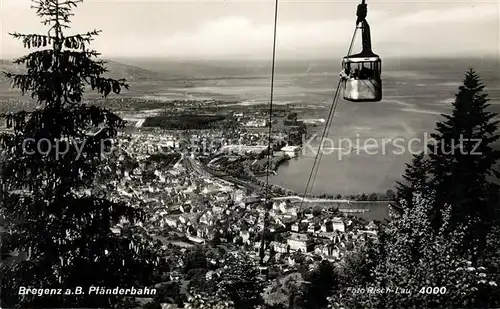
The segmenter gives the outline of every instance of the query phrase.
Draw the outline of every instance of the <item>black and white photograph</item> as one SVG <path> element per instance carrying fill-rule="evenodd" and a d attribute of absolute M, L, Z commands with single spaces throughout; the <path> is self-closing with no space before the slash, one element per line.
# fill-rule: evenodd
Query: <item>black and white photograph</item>
<path fill-rule="evenodd" d="M 0 0 L 0 309 L 83 309 L 345 309 L 500 308 L 500 0 L 15 0 Z"/>

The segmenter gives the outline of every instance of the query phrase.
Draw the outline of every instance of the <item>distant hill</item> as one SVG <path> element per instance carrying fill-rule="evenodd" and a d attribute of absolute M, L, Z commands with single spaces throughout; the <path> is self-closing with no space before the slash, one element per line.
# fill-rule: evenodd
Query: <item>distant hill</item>
<path fill-rule="evenodd" d="M 179 74 L 175 74 L 162 73 L 146 69 L 141 68 L 137 66 L 129 65 L 109 60 L 105 60 L 107 61 L 106 66 L 109 71 L 108 76 L 115 78 L 125 78 L 127 81 L 132 82 L 136 81 L 140 82 L 147 81 L 157 81 L 180 80 L 184 80 L 188 78 Z"/>
<path fill-rule="evenodd" d="M 125 78 L 129 82 L 167 81 L 180 80 L 185 80 L 186 77 L 179 75 L 171 75 L 169 74 L 156 72 L 135 66 L 123 64 L 118 62 L 105 60 L 107 61 L 106 66 L 109 71 L 106 75 L 115 78 Z M 13 63 L 11 60 L 0 60 L 0 72 L 4 71 L 16 73 L 20 73 L 24 71 L 24 67 Z M 4 75 L 5 74 L 0 74 L 0 84 L 9 82 Z"/>
<path fill-rule="evenodd" d="M 269 75 L 271 71 L 271 61 L 238 61 L 234 62 L 228 61 L 178 61 L 166 59 L 149 59 L 127 58 L 116 58 L 118 62 L 153 70 L 174 76 L 188 76 L 189 80 L 219 79 L 230 78 L 250 78 L 263 75 Z"/>
<path fill-rule="evenodd" d="M 141 97 L 145 94 L 153 95 L 154 93 L 164 91 L 168 89 L 188 88 L 193 87 L 193 83 L 183 76 L 157 72 L 141 68 L 136 66 L 123 64 L 115 61 L 108 61 L 105 66 L 108 70 L 105 76 L 113 78 L 125 78 L 130 86 L 129 90 L 122 91 L 119 96 L 123 98 L 132 97 Z M 20 110 L 31 110 L 35 105 L 34 99 L 32 100 L 30 95 L 26 95 L 21 98 L 21 92 L 17 89 L 12 89 L 9 81 L 1 71 L 16 73 L 22 73 L 26 71 L 25 66 L 14 64 L 12 60 L 0 60 L 0 112 Z M 88 89 L 86 89 L 84 99 L 90 99 L 100 98 L 102 96 Z M 111 93 L 110 98 L 116 96 Z"/>
<path fill-rule="evenodd" d="M 214 59 L 208 60 L 188 60 L 184 61 L 165 58 L 161 59 L 143 58 L 114 58 L 116 61 L 166 74 L 188 76 L 191 80 L 208 79 L 239 78 L 246 78 L 270 76 L 271 72 L 272 58 L 267 59 L 219 60 Z M 498 67 L 500 63 L 498 58 L 460 58 L 454 59 L 432 58 L 421 59 L 417 58 L 383 58 L 383 72 L 390 71 L 415 71 L 429 73 L 446 71 L 455 72 L 458 76 L 457 82 L 463 79 L 463 72 L 470 67 L 476 68 L 486 80 L 491 75 L 498 76 Z M 292 75 L 301 74 L 324 74 L 328 73 L 337 75 L 341 68 L 342 57 L 334 56 L 328 59 L 283 59 L 279 57 L 276 60 L 275 73 Z"/>

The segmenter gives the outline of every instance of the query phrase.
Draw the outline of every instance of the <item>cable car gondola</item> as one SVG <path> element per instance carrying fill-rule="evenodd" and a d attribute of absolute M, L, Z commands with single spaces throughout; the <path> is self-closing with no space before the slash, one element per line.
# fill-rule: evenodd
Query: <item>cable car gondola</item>
<path fill-rule="evenodd" d="M 376 102 L 381 101 L 382 97 L 381 62 L 381 58 L 377 54 L 373 53 L 371 45 L 370 27 L 366 20 L 367 10 L 367 6 L 364 0 L 358 5 L 357 12 L 356 30 L 361 28 L 362 34 L 362 50 L 359 54 L 349 55 L 352 50 L 349 50 L 348 55 L 343 58 L 341 75 L 344 83 L 343 92 L 343 98 L 348 101 L 355 102 Z"/>

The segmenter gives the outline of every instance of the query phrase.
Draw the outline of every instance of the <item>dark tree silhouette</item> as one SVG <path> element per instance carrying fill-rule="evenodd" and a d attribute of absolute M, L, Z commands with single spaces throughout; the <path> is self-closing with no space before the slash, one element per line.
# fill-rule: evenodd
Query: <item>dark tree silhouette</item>
<path fill-rule="evenodd" d="M 338 288 L 338 277 L 333 266 L 330 262 L 324 261 L 319 264 L 318 268 L 307 274 L 304 278 L 309 283 L 305 285 L 305 290 L 303 294 L 304 303 L 301 307 L 305 309 L 312 308 L 327 308 L 328 303 L 327 298 L 330 295 Z"/>
<path fill-rule="evenodd" d="M 483 87 L 476 73 L 470 69 L 458 91 L 451 115 L 443 115 L 445 120 L 437 123 L 437 133 L 432 136 L 437 142 L 428 146 L 429 159 L 417 155 L 407 169 L 404 177 L 407 181 L 404 186 L 399 186 L 400 210 L 397 217 L 380 229 L 375 254 L 371 253 L 377 264 L 365 263 L 368 268 L 360 267 L 357 275 L 347 273 L 345 286 L 372 286 L 395 289 L 403 283 L 415 286 L 425 282 L 425 286 L 442 287 L 447 293 L 435 294 L 420 290 L 410 294 L 382 293 L 376 295 L 362 294 L 350 297 L 348 292 L 340 301 L 343 306 L 351 308 L 422 308 L 479 307 L 483 308 L 498 307 L 500 291 L 498 286 L 499 270 L 498 264 L 500 248 L 498 214 L 498 187 L 489 182 L 489 176 L 498 174 L 492 170 L 500 155 L 490 145 L 499 138 L 496 134 L 498 122 L 492 120 L 496 115 L 486 111 L 488 106 L 486 95 L 482 93 Z"/>
<path fill-rule="evenodd" d="M 442 225 L 442 218 L 440 210 L 446 205 L 450 205 L 452 210 L 449 227 L 450 232 L 458 225 L 467 225 L 465 242 L 469 245 L 463 246 L 464 254 L 470 254 L 477 257 L 482 254 L 485 244 L 486 236 L 496 223 L 497 216 L 499 187 L 488 180 L 494 174 L 497 178 L 500 174 L 493 169 L 500 158 L 500 150 L 494 149 L 491 145 L 499 139 L 497 132 L 499 121 L 494 120 L 497 114 L 487 111 L 489 106 L 487 94 L 483 92 L 484 86 L 481 82 L 479 76 L 471 69 L 467 73 L 453 104 L 453 111 L 451 115 L 443 115 L 445 120 L 437 123 L 437 133 L 431 135 L 437 142 L 428 146 L 429 150 L 431 179 L 433 189 L 438 193 L 433 208 L 433 228 L 437 231 Z"/>
<path fill-rule="evenodd" d="M 30 93 L 37 103 L 37 109 L 3 115 L 14 133 L 2 135 L 3 152 L 0 169 L 0 203 L 9 233 L 2 245 L 10 250 L 24 252 L 28 258 L 2 267 L 2 306 L 19 308 L 96 307 L 108 307 L 118 302 L 117 296 L 87 295 L 89 286 L 116 287 L 141 287 L 148 283 L 157 259 L 149 249 L 149 242 L 139 235 L 132 233 L 126 236 L 112 234 L 110 229 L 123 218 L 132 223 L 146 219 L 141 210 L 94 195 L 91 191 L 104 150 L 109 150 L 111 140 L 125 123 L 118 116 L 103 108 L 82 104 L 82 96 L 87 86 L 106 97 L 112 92 L 119 93 L 122 87 L 127 87 L 124 80 L 116 80 L 104 77 L 106 72 L 105 63 L 94 59 L 100 54 L 87 48 L 92 39 L 100 31 L 92 31 L 85 34 L 66 35 L 64 31 L 69 28 L 71 11 L 81 1 L 33 0 L 33 7 L 48 29 L 47 34 L 29 34 L 11 33 L 13 37 L 22 41 L 25 47 L 37 50 L 17 59 L 14 63 L 26 65 L 26 74 L 6 74 L 13 86 L 23 93 Z M 19 287 L 62 288 L 62 295 L 18 295 Z M 83 294 L 74 294 L 76 287 L 82 287 Z"/>
<path fill-rule="evenodd" d="M 265 304 L 261 294 L 264 292 L 264 282 L 258 276 L 258 271 L 257 266 L 247 255 L 234 255 L 230 254 L 226 256 L 224 267 L 220 269 L 220 274 L 214 277 L 206 284 L 199 286 L 193 286 L 190 291 L 191 297 L 188 301 L 188 308 L 214 308 L 212 309 L 225 308 L 252 309 L 259 308 Z"/>
<path fill-rule="evenodd" d="M 393 201 L 396 197 L 396 193 L 392 190 L 387 190 L 385 194 L 385 199 Z"/>
<path fill-rule="evenodd" d="M 405 172 L 403 176 L 404 181 L 397 181 L 397 196 L 398 200 L 403 199 L 407 207 L 412 207 L 413 194 L 416 192 L 420 192 L 427 184 L 429 175 L 428 165 L 425 156 L 424 151 L 419 154 L 415 154 L 410 165 L 407 162 Z M 396 209 L 401 210 L 402 204 L 397 202 Z"/>

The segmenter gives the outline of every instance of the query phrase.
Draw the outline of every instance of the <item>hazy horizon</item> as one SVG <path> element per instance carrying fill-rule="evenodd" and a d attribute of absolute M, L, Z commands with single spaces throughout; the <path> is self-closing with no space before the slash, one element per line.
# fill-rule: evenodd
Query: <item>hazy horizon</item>
<path fill-rule="evenodd" d="M 255 58 L 241 57 L 229 57 L 209 59 L 195 58 L 189 58 L 185 59 L 179 58 L 138 56 L 121 56 L 119 55 L 106 57 L 101 55 L 97 58 L 109 61 L 115 61 L 117 62 L 129 60 L 136 61 L 163 61 L 181 63 L 208 63 L 212 62 L 216 63 L 233 62 L 265 62 L 272 61 L 271 55 L 268 57 Z M 388 56 L 380 55 L 381 59 L 386 61 L 411 60 L 460 60 L 465 61 L 469 60 L 478 61 L 483 60 L 488 61 L 495 60 L 500 62 L 499 56 L 493 55 L 467 55 L 463 56 L 445 55 L 440 56 L 426 55 Z M 345 55 L 339 54 L 333 54 L 328 57 L 327 56 L 317 57 L 295 57 L 291 55 L 287 57 L 277 57 L 276 61 L 285 61 L 290 62 L 297 61 L 304 62 L 308 61 L 323 62 L 340 62 Z M 4 57 L 0 57 L 0 60 L 8 61 L 12 61 L 31 52 L 26 49 L 24 52 L 14 56 L 3 55 Z"/>
<path fill-rule="evenodd" d="M 92 43 L 92 47 L 102 53 L 104 59 L 122 58 L 167 59 L 173 61 L 184 61 L 256 59 L 271 59 L 274 9 L 274 0 L 262 0 L 247 2 L 237 0 L 211 1 L 170 1 L 166 0 L 144 1 L 86 0 L 75 9 L 71 33 L 102 29 L 103 33 Z M 371 27 L 374 51 L 386 59 L 395 58 L 462 57 L 498 57 L 500 53 L 499 39 L 500 35 L 500 1 L 484 1 L 476 0 L 464 2 L 436 1 L 406 1 L 368 0 L 368 18 Z M 356 6 L 360 1 L 288 1 L 280 1 L 278 15 L 277 57 L 281 59 L 312 59 L 337 58 L 346 53 L 354 29 Z M 15 58 L 25 53 L 22 43 L 10 37 L 9 32 L 43 33 L 44 28 L 26 0 L 0 0 L 0 58 L 5 59 Z"/>

